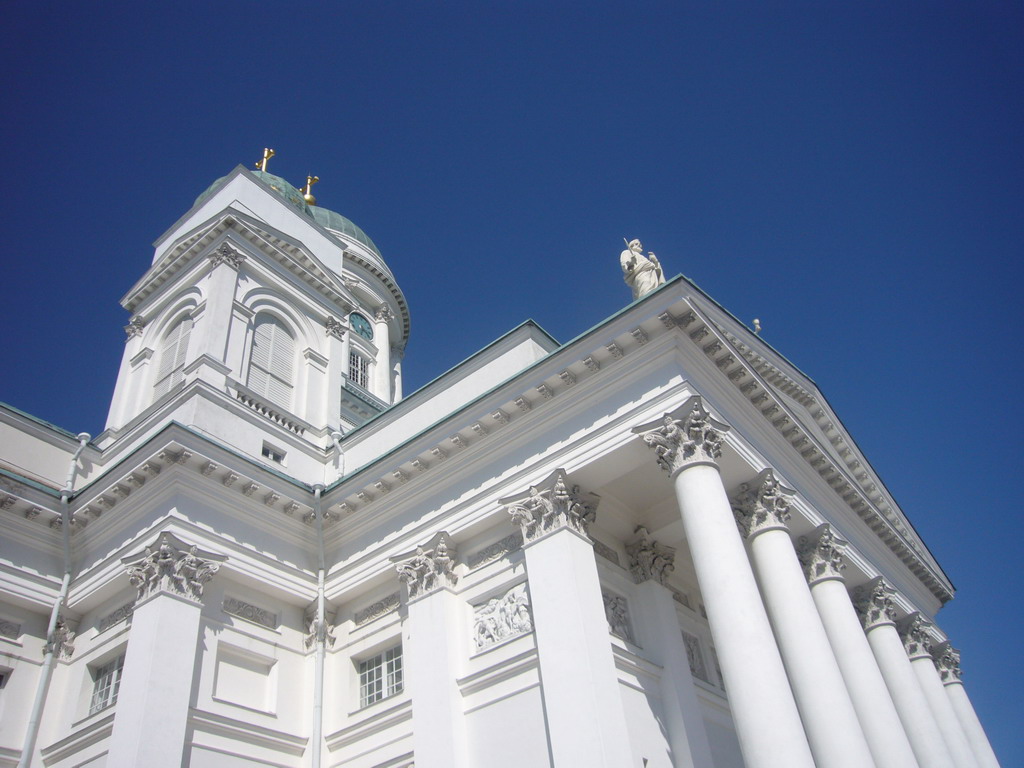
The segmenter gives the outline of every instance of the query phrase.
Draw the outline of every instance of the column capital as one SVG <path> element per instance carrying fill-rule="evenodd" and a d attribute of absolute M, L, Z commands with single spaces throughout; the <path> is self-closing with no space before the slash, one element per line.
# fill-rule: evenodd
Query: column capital
<path fill-rule="evenodd" d="M 892 598 L 895 592 L 883 579 L 879 578 L 866 585 L 857 587 L 853 594 L 854 605 L 862 621 L 866 631 L 886 624 L 895 625 L 895 608 Z"/>
<path fill-rule="evenodd" d="M 560 528 L 568 528 L 586 536 L 588 525 L 596 520 L 596 511 L 600 497 L 595 494 L 582 492 L 578 485 L 570 485 L 564 469 L 558 469 L 540 483 L 530 487 L 527 492 L 500 499 L 499 504 L 505 506 L 511 518 L 511 522 L 521 528 L 524 544 Z"/>
<path fill-rule="evenodd" d="M 788 497 L 793 495 L 794 491 L 782 485 L 775 476 L 771 468 L 762 470 L 754 480 L 742 484 L 731 500 L 733 512 L 742 536 L 749 538 L 768 530 L 777 529 L 787 529 L 786 522 L 790 517 Z"/>
<path fill-rule="evenodd" d="M 637 526 L 635 533 L 639 534 L 639 539 L 631 544 L 627 544 L 625 548 L 630 560 L 630 570 L 637 584 L 650 580 L 666 586 L 669 575 L 674 571 L 674 561 L 676 550 L 651 539 L 647 530 L 644 526 Z"/>
<path fill-rule="evenodd" d="M 394 316 L 393 312 L 387 304 L 382 304 L 375 310 L 375 319 L 379 322 L 389 322 Z"/>
<path fill-rule="evenodd" d="M 659 465 L 673 477 L 687 467 L 696 464 L 716 464 L 721 455 L 722 434 L 730 429 L 727 425 L 714 419 L 705 408 L 702 398 L 693 396 L 677 409 L 664 415 L 659 419 L 634 428 L 633 432 L 641 436 L 645 444 L 654 451 Z"/>
<path fill-rule="evenodd" d="M 146 547 L 142 554 L 123 558 L 121 563 L 125 566 L 131 584 L 138 589 L 138 602 L 161 592 L 181 596 L 202 604 L 204 587 L 218 571 L 220 563 L 227 559 L 225 556 L 203 550 L 194 545 L 190 545 L 165 530 L 154 543 Z"/>
<path fill-rule="evenodd" d="M 927 630 L 933 625 L 919 613 L 915 612 L 905 617 L 897 623 L 897 628 L 907 653 L 911 660 L 922 658 L 932 659 L 931 652 L 932 643 Z"/>
<path fill-rule="evenodd" d="M 931 653 L 934 663 L 944 685 L 948 685 L 962 682 L 962 673 L 960 663 L 960 651 L 954 648 L 948 640 L 936 645 L 932 648 Z"/>
<path fill-rule="evenodd" d="M 848 542 L 839 538 L 828 523 L 824 523 L 808 536 L 801 536 L 798 541 L 798 553 L 810 586 L 829 578 L 843 580 L 842 571 L 847 567 L 843 560 Z"/>
<path fill-rule="evenodd" d="M 327 336 L 332 336 L 340 340 L 344 339 L 346 328 L 343 322 L 332 316 L 328 316 L 325 322 L 325 332 Z"/>
<path fill-rule="evenodd" d="M 225 241 L 214 250 L 207 254 L 212 266 L 215 267 L 223 263 L 237 270 L 245 259 L 245 254 L 232 247 L 229 243 Z"/>
<path fill-rule="evenodd" d="M 454 573 L 456 550 L 449 543 L 449 535 L 443 531 L 434 536 L 428 543 L 410 552 L 390 558 L 396 566 L 399 579 L 406 586 L 409 601 L 445 588 L 452 589 L 456 586 L 459 577 Z"/>

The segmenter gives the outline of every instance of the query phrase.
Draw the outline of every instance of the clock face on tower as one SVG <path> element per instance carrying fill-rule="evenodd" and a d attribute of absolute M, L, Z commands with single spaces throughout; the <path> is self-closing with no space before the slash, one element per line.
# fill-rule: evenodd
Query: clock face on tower
<path fill-rule="evenodd" d="M 371 324 L 366 317 L 358 313 L 351 313 L 350 320 L 352 330 L 357 334 L 368 340 L 373 340 L 373 329 Z"/>

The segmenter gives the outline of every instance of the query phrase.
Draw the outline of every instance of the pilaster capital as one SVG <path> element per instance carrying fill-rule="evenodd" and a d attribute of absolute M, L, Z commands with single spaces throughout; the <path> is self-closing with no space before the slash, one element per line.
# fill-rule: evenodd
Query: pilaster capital
<path fill-rule="evenodd" d="M 651 539 L 647 530 L 644 526 L 638 526 L 635 533 L 639 534 L 639 539 L 631 544 L 627 544 L 625 548 L 630 560 L 630 570 L 637 584 L 650 580 L 666 586 L 669 575 L 674 571 L 674 561 L 676 550 Z"/>
<path fill-rule="evenodd" d="M 183 596 L 201 604 L 205 586 L 213 577 L 226 557 L 215 553 L 199 550 L 197 546 L 187 544 L 169 532 L 165 532 L 151 545 L 146 547 L 144 553 L 122 559 L 132 585 L 138 589 L 138 601 L 160 592 Z"/>
<path fill-rule="evenodd" d="M 130 320 L 128 324 L 123 327 L 126 334 L 126 341 L 143 334 L 146 324 L 143 318 L 139 315 L 135 315 Z"/>
<path fill-rule="evenodd" d="M 854 606 L 860 616 L 866 631 L 882 625 L 895 625 L 895 608 L 892 597 L 896 593 L 883 579 L 879 578 L 867 585 L 858 587 L 854 590 L 853 597 Z"/>
<path fill-rule="evenodd" d="M 211 265 L 215 267 L 223 263 L 228 265 L 234 269 L 238 269 L 245 259 L 245 255 L 231 246 L 225 241 L 213 251 L 208 254 Z"/>
<path fill-rule="evenodd" d="M 962 673 L 960 663 L 960 651 L 954 648 L 947 640 L 931 648 L 931 655 L 944 685 L 948 685 L 962 682 Z"/>
<path fill-rule="evenodd" d="M 336 318 L 329 316 L 325 322 L 325 332 L 327 336 L 334 337 L 343 341 L 346 330 L 345 326 L 341 321 Z"/>
<path fill-rule="evenodd" d="M 588 525 L 596 520 L 596 511 L 600 497 L 595 494 L 583 492 L 578 485 L 570 485 L 564 469 L 557 469 L 547 478 L 524 493 L 500 499 L 498 503 L 506 507 L 513 524 L 520 527 L 525 544 L 562 527 L 569 528 L 583 535 L 587 534 Z"/>
<path fill-rule="evenodd" d="M 714 419 L 705 408 L 702 398 L 695 396 L 689 399 L 679 408 L 654 421 L 634 428 L 633 432 L 640 435 L 646 445 L 654 451 L 659 465 L 673 477 L 684 469 L 695 464 L 716 463 L 721 456 L 722 434 L 730 429 L 727 425 Z"/>
<path fill-rule="evenodd" d="M 52 653 L 59 659 L 70 659 L 74 652 L 74 640 L 76 636 L 75 630 L 77 623 L 70 622 L 63 615 L 59 615 L 54 627 L 54 631 L 48 635 L 43 650 L 44 656 Z"/>
<path fill-rule="evenodd" d="M 375 310 L 375 319 L 380 322 L 389 322 L 394 316 L 394 314 L 390 307 L 386 304 L 382 304 Z"/>
<path fill-rule="evenodd" d="M 749 538 L 768 530 L 777 529 L 787 529 L 786 522 L 790 517 L 788 497 L 793 495 L 794 491 L 783 486 L 775 476 L 771 468 L 763 470 L 753 481 L 742 484 L 732 500 L 732 508 L 739 528 L 742 535 Z"/>
<path fill-rule="evenodd" d="M 931 650 L 931 639 L 928 635 L 928 630 L 931 626 L 931 622 L 924 618 L 918 611 L 905 617 L 897 623 L 897 628 L 907 653 L 911 660 L 926 658 L 932 661 Z"/>
<path fill-rule="evenodd" d="M 847 566 L 843 560 L 848 542 L 839 538 L 827 522 L 817 528 L 811 535 L 799 537 L 797 551 L 810 586 L 828 579 L 843 579 L 842 572 Z"/>
<path fill-rule="evenodd" d="M 414 551 L 393 557 L 399 579 L 406 587 L 409 601 L 445 588 L 454 589 L 459 578 L 454 574 L 456 551 L 449 543 L 449 535 L 442 531 L 434 536 L 427 544 L 417 547 Z"/>

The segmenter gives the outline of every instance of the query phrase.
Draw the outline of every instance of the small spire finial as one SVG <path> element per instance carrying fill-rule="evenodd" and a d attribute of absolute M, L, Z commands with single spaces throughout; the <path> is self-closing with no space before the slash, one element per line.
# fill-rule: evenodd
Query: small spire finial
<path fill-rule="evenodd" d="M 268 160 L 276 154 L 274 149 L 269 148 L 264 148 L 263 153 L 263 158 L 255 163 L 255 167 L 262 172 L 266 172 Z"/>
<path fill-rule="evenodd" d="M 311 186 L 319 182 L 319 176 L 307 175 L 307 179 L 305 187 L 301 191 L 304 199 L 307 204 L 312 205 L 316 205 L 316 198 L 311 194 Z"/>

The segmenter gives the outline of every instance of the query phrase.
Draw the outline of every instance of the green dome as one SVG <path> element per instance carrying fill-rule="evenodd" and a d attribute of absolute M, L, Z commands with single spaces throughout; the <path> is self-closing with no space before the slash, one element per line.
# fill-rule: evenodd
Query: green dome
<path fill-rule="evenodd" d="M 378 249 L 370 238 L 360 227 L 344 216 L 328 209 L 311 205 L 309 210 L 314 220 L 322 226 L 328 229 L 340 232 L 353 238 L 363 244 L 379 257 L 383 258 Z"/>
<path fill-rule="evenodd" d="M 269 186 L 283 198 L 309 216 L 309 207 L 304 200 L 301 192 L 288 182 L 282 178 L 264 171 L 256 170 L 250 170 L 251 174 Z M 221 183 L 227 176 L 216 179 L 196 200 L 193 205 L 197 205 L 205 200 Z"/>

